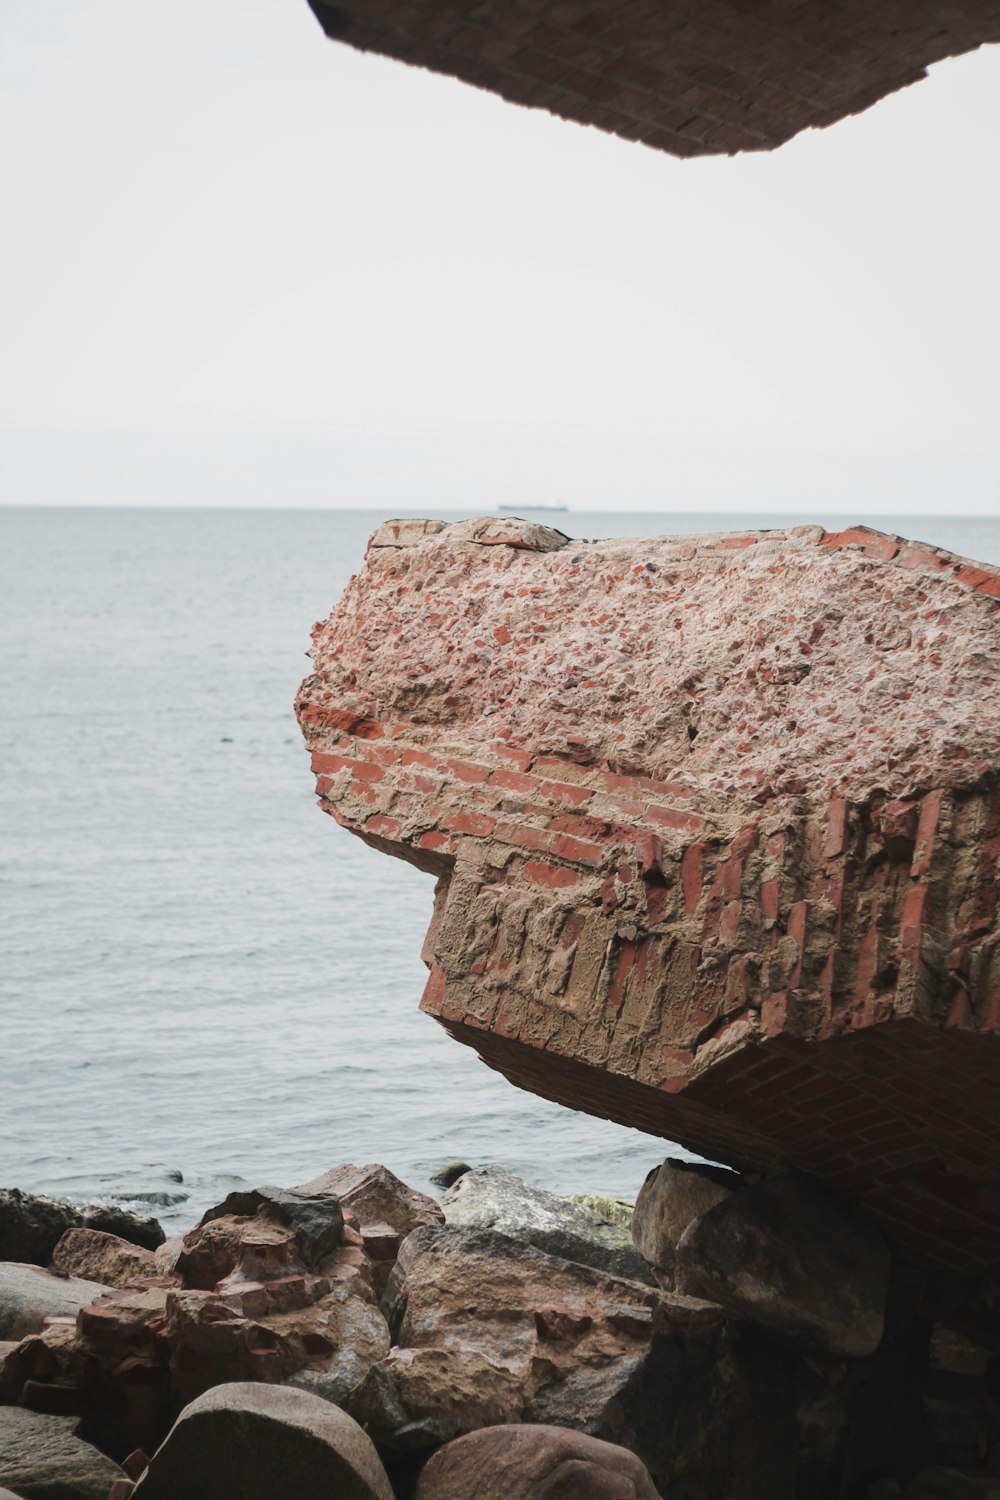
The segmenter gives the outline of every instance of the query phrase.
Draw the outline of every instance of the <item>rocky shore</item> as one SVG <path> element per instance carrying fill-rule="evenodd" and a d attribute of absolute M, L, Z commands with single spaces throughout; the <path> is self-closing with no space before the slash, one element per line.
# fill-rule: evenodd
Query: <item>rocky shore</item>
<path fill-rule="evenodd" d="M 882 1235 L 816 1179 L 798 1173 L 746 1174 L 669 1159 L 650 1172 L 635 1206 L 565 1199 L 531 1186 L 500 1167 L 451 1168 L 439 1201 L 409 1188 L 384 1167 L 342 1165 L 303 1185 L 231 1193 L 183 1237 L 164 1241 L 153 1223 L 120 1215 L 113 1229 L 96 1226 L 77 1211 L 8 1189 L 0 1199 L 0 1495 L 45 1500 L 279 1500 L 302 1493 L 372 1500 L 648 1500 L 982 1500 L 1000 1495 L 1000 1282 L 912 1268 L 894 1256 Z"/>

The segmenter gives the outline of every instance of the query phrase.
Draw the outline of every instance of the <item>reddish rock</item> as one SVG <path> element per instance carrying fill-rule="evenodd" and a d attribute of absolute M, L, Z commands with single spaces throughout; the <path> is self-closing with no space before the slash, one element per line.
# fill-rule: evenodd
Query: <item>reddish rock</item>
<path fill-rule="evenodd" d="M 403 1239 L 416 1227 L 444 1224 L 444 1212 L 434 1199 L 411 1188 L 381 1164 L 360 1166 L 345 1164 L 329 1170 L 296 1191 L 334 1194 L 345 1209 L 357 1218 L 361 1244 L 371 1260 L 375 1287 L 380 1296 L 383 1292 Z"/>
<path fill-rule="evenodd" d="M 833 535 L 820 529 L 584 544 L 524 522 L 484 520 L 452 527 L 381 529 L 337 610 L 314 631 L 314 669 L 297 700 L 323 810 L 374 847 L 411 861 L 439 878 L 423 1007 L 509 1079 L 546 1097 L 632 1125 L 744 1170 L 796 1167 L 835 1183 L 917 1264 L 975 1271 L 1000 1257 L 1000 1160 L 995 1152 L 994 1089 L 1000 1034 L 1000 574 L 933 548 L 857 527 Z"/>
<path fill-rule="evenodd" d="M 434 1455 L 422 1471 L 416 1493 L 416 1500 L 467 1500 L 474 1495 L 480 1500 L 658 1500 L 658 1493 L 644 1465 L 628 1450 L 567 1429 L 542 1425 L 535 1426 L 507 1425 L 477 1431 L 447 1444 Z"/>

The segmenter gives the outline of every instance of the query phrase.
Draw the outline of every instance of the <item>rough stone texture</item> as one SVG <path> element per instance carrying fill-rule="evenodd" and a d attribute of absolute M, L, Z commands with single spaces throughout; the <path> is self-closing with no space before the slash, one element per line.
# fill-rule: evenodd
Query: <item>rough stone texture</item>
<path fill-rule="evenodd" d="M 42 1333 L 26 1339 L 0 1364 L 0 1401 L 19 1402 L 37 1411 L 77 1413 L 106 1450 L 123 1457 L 137 1447 L 153 1453 L 178 1409 L 218 1383 L 248 1380 L 276 1384 L 300 1377 L 300 1383 L 331 1399 L 341 1399 L 389 1349 L 388 1328 L 376 1305 L 369 1264 L 356 1231 L 345 1224 L 338 1204 L 335 1223 L 344 1243 L 321 1257 L 314 1271 L 307 1263 L 327 1232 L 311 1212 L 293 1226 L 262 1213 L 214 1218 L 185 1236 L 177 1274 L 134 1279 L 121 1290 L 94 1287 L 71 1304 L 76 1316 L 48 1320 Z M 30 1266 L 24 1269 L 39 1279 L 48 1274 Z M 49 1277 L 61 1289 L 74 1284 Z"/>
<path fill-rule="evenodd" d="M 106 1500 L 111 1486 L 124 1475 L 122 1470 L 102 1453 L 74 1435 L 76 1420 L 71 1417 L 47 1416 L 11 1407 L 0 1407 L 0 1486 L 7 1486 L 0 1496 L 12 1489 L 19 1500 Z"/>
<path fill-rule="evenodd" d="M 526 1427 L 505 1425 L 486 1429 L 456 1439 L 437 1452 L 423 1469 L 414 1500 L 510 1500 L 660 1500 L 646 1467 L 628 1450 L 563 1428 L 542 1425 Z"/>
<path fill-rule="evenodd" d="M 844 1210 L 820 1185 L 792 1173 L 781 1173 L 723 1197 L 690 1222 L 678 1241 L 676 1257 L 684 1291 L 714 1300 L 734 1316 L 756 1322 L 791 1348 L 819 1358 L 860 1358 L 874 1353 L 882 1338 L 890 1264 L 889 1250 L 879 1233 Z"/>
<path fill-rule="evenodd" d="M 669 1158 L 647 1175 L 637 1199 L 631 1226 L 632 1239 L 640 1254 L 653 1270 L 659 1282 L 670 1289 L 675 1285 L 676 1249 L 679 1240 L 692 1221 L 708 1209 L 726 1198 L 740 1186 L 742 1178 L 726 1170 Z"/>
<path fill-rule="evenodd" d="M 156 1274 L 155 1255 L 153 1251 L 137 1246 L 110 1234 L 87 1228 L 68 1229 L 53 1250 L 52 1264 L 55 1269 L 71 1276 L 82 1277 L 106 1286 L 122 1286 L 132 1278 Z"/>
<path fill-rule="evenodd" d="M 31 1264 L 0 1263 L 0 1340 L 19 1340 L 42 1329 L 47 1317 L 75 1317 L 79 1308 L 104 1293 L 106 1287 L 92 1281 L 58 1275 Z"/>
<path fill-rule="evenodd" d="M 360 1167 L 349 1163 L 328 1171 L 295 1191 L 334 1195 L 357 1218 L 363 1247 L 371 1262 L 375 1288 L 379 1296 L 383 1293 L 403 1239 L 416 1227 L 444 1224 L 444 1212 L 435 1200 L 411 1188 L 381 1164 L 370 1164 Z"/>
<path fill-rule="evenodd" d="M 47 1266 L 57 1243 L 69 1228 L 86 1227 L 113 1234 L 132 1243 L 154 1250 L 164 1241 L 164 1233 L 157 1220 L 143 1217 L 109 1205 L 94 1205 L 82 1210 L 68 1203 L 22 1192 L 16 1188 L 0 1189 L 0 1261 L 14 1261 Z"/>
<path fill-rule="evenodd" d="M 422 1006 L 513 1081 L 549 1098 L 635 1126 L 742 1169 L 800 1168 L 830 1180 L 888 1232 L 914 1263 L 976 1271 L 1000 1259 L 998 856 L 1000 852 L 1000 573 L 940 551 L 858 527 L 582 544 L 511 518 L 425 532 L 383 526 L 335 613 L 314 631 L 314 668 L 297 701 L 323 809 L 371 844 L 436 874 L 441 882 L 425 953 L 431 971 Z"/>
<path fill-rule="evenodd" d="M 766 7 L 741 5 L 734 0 L 693 7 L 678 0 L 645 0 L 626 6 L 605 0 L 530 0 L 503 6 L 415 0 L 403 8 L 391 0 L 308 0 L 328 37 L 456 77 L 522 105 L 533 106 L 684 157 L 774 148 L 807 127 L 826 126 L 925 76 L 929 64 L 1000 39 L 1000 12 L 995 1 L 891 0 L 875 5 L 849 0 L 818 13 L 791 0 L 774 0 Z"/>
<path fill-rule="evenodd" d="M 502 1167 L 490 1166 L 469 1170 L 440 1199 L 446 1222 L 451 1226 L 491 1229 L 548 1253 L 604 1271 L 615 1276 L 647 1282 L 651 1280 L 646 1263 L 633 1246 L 629 1234 L 583 1206 L 532 1185 Z"/>
<path fill-rule="evenodd" d="M 186 1407 L 133 1492 L 137 1500 L 288 1500 L 292 1497 L 334 1497 L 338 1500 L 393 1500 L 392 1490 L 373 1444 L 359 1426 L 339 1408 L 305 1392 L 241 1382 L 217 1386 Z"/>
<path fill-rule="evenodd" d="M 729 1500 L 736 1454 L 753 1466 L 767 1500 L 791 1500 L 796 1444 L 792 1423 L 791 1358 L 754 1330 L 728 1321 L 718 1307 L 696 1299 L 663 1293 L 544 1253 L 489 1230 L 449 1228 L 416 1230 L 404 1244 L 384 1302 L 395 1345 L 348 1400 L 347 1407 L 386 1452 L 421 1453 L 468 1432 L 505 1423 L 539 1423 L 568 1427 L 628 1448 L 639 1456 L 660 1486 L 676 1485 L 669 1493 L 701 1500 Z"/>
<path fill-rule="evenodd" d="M 314 1270 L 325 1257 L 337 1249 L 342 1242 L 343 1216 L 339 1201 L 331 1190 L 306 1185 L 288 1190 L 274 1187 L 265 1187 L 229 1193 L 225 1201 L 204 1213 L 199 1228 L 223 1217 L 246 1217 L 257 1216 L 264 1220 L 286 1225 L 294 1230 L 297 1249 L 304 1265 Z"/>

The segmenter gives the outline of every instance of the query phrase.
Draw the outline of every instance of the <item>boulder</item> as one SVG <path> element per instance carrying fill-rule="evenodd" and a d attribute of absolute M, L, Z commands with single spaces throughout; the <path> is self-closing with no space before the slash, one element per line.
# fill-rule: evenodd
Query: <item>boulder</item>
<path fill-rule="evenodd" d="M 106 1500 L 111 1486 L 124 1475 L 123 1471 L 102 1453 L 74 1435 L 76 1418 L 42 1415 L 12 1407 L 0 1407 L 0 1483 L 22 1500 Z"/>
<path fill-rule="evenodd" d="M 200 1222 L 199 1229 L 220 1218 L 254 1217 L 284 1225 L 293 1230 L 299 1253 L 306 1267 L 315 1270 L 326 1256 L 334 1252 L 343 1241 L 343 1216 L 338 1199 L 331 1191 L 309 1185 L 288 1190 L 269 1186 L 230 1193 L 224 1201 L 206 1212 Z"/>
<path fill-rule="evenodd" d="M 582 1205 L 528 1183 L 500 1166 L 488 1166 L 468 1170 L 442 1195 L 441 1206 L 449 1226 L 490 1229 L 558 1257 L 602 1270 L 612 1275 L 652 1283 L 648 1267 L 633 1246 L 627 1231 Z"/>
<path fill-rule="evenodd" d="M 106 1291 L 106 1287 L 91 1281 L 60 1275 L 31 1264 L 0 1263 L 0 1340 L 19 1340 L 42 1329 L 48 1317 L 75 1317 L 80 1307 Z"/>
<path fill-rule="evenodd" d="M 82 1227 L 67 1230 L 53 1250 L 52 1267 L 70 1276 L 82 1277 L 107 1286 L 124 1286 L 130 1279 L 157 1274 L 154 1252 L 102 1231 Z"/>
<path fill-rule="evenodd" d="M 456 1158 L 444 1163 L 431 1174 L 430 1181 L 443 1190 L 451 1187 L 463 1174 L 471 1169 L 469 1164 Z"/>
<path fill-rule="evenodd" d="M 704 1301 L 673 1295 L 541 1252 L 495 1231 L 451 1227 L 417 1230 L 406 1240 L 383 1302 L 395 1345 L 344 1403 L 388 1455 L 419 1454 L 479 1428 L 521 1423 L 565 1426 L 626 1447 L 638 1455 L 662 1489 L 691 1474 L 700 1500 L 733 1500 L 728 1485 L 743 1452 L 753 1462 L 766 1500 L 790 1500 L 795 1451 L 789 1356 L 757 1332 L 729 1322 L 718 1308 Z"/>
<path fill-rule="evenodd" d="M 662 1285 L 671 1289 L 675 1283 L 676 1245 L 689 1224 L 709 1208 L 720 1202 L 741 1185 L 742 1178 L 730 1170 L 669 1158 L 647 1175 L 637 1198 L 631 1226 L 632 1238 L 636 1248 Z"/>
<path fill-rule="evenodd" d="M 686 1291 L 714 1300 L 733 1316 L 759 1324 L 788 1347 L 817 1358 L 856 1358 L 872 1354 L 882 1338 L 890 1263 L 889 1251 L 880 1233 L 848 1212 L 822 1185 L 797 1173 L 776 1173 L 724 1198 L 688 1224 L 677 1245 L 677 1264 Z"/>
<path fill-rule="evenodd" d="M 154 1252 L 165 1241 L 165 1232 L 157 1219 L 143 1216 L 115 1205 L 95 1204 L 84 1208 L 81 1215 L 81 1227 L 107 1233 Z"/>
<path fill-rule="evenodd" d="M 165 1239 L 162 1228 L 155 1219 L 142 1217 L 118 1208 L 104 1205 L 94 1205 L 82 1210 L 70 1204 L 40 1195 L 27 1194 L 16 1188 L 0 1189 L 0 1261 L 12 1261 L 47 1266 L 57 1243 L 69 1228 L 84 1227 L 96 1229 L 153 1250 Z"/>
<path fill-rule="evenodd" d="M 295 1192 L 336 1195 L 345 1209 L 357 1218 L 364 1248 L 372 1263 L 375 1288 L 382 1295 L 402 1241 L 414 1228 L 444 1223 L 444 1214 L 434 1199 L 411 1188 L 381 1164 L 360 1166 L 345 1164 L 334 1168 L 298 1188 Z"/>
<path fill-rule="evenodd" d="M 502 1425 L 474 1432 L 448 1443 L 432 1457 L 421 1473 L 414 1500 L 467 1500 L 474 1495 L 480 1500 L 658 1500 L 658 1493 L 644 1464 L 628 1450 L 564 1428 L 549 1426 Z"/>
<path fill-rule="evenodd" d="M 350 1417 L 333 1405 L 303 1391 L 244 1382 L 217 1386 L 186 1406 L 134 1490 L 135 1500 L 286 1500 L 299 1496 L 336 1496 L 338 1500 L 394 1500 L 390 1484 L 371 1440 Z"/>

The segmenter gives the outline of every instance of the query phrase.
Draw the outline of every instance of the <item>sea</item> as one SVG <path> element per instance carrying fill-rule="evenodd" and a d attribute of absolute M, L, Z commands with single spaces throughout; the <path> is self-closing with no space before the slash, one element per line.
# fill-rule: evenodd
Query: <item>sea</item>
<path fill-rule="evenodd" d="M 170 1233 L 184 1229 L 236 1185 L 295 1185 L 340 1162 L 382 1162 L 417 1189 L 430 1190 L 430 1174 L 446 1160 L 501 1164 L 548 1189 L 634 1197 L 647 1171 L 674 1150 L 667 1142 L 539 1100 L 509 1084 L 417 1010 L 425 973 L 418 954 L 431 913 L 432 878 L 369 849 L 320 814 L 292 705 L 314 621 L 325 616 L 362 560 L 368 535 L 391 511 L 4 508 L 0 520 L 0 1185 L 154 1212 Z M 685 534 L 820 521 L 834 529 L 859 520 L 1000 564 L 1000 520 L 959 518 L 521 512 L 581 538 Z"/>

